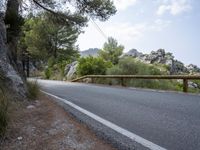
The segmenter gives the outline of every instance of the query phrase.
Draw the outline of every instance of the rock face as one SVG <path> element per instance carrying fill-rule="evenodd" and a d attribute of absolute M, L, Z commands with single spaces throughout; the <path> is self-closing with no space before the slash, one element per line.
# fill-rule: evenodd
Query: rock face
<path fill-rule="evenodd" d="M 195 65 L 191 64 L 187 66 L 186 65 L 187 70 L 191 73 L 200 73 L 200 68 Z"/>
<path fill-rule="evenodd" d="M 156 51 L 153 51 L 149 54 L 143 54 L 139 52 L 135 49 L 133 49 L 128 52 L 122 55 L 125 56 L 131 56 L 138 59 L 143 62 L 145 63 L 152 64 L 163 64 L 168 66 L 170 74 L 175 74 L 188 73 L 188 68 L 189 68 L 194 71 L 198 71 L 199 68 L 197 66 L 191 65 L 190 65 L 186 68 L 183 63 L 179 61 L 174 59 L 174 57 L 172 53 L 166 53 L 164 49 L 160 49 Z"/>
<path fill-rule="evenodd" d="M 76 76 L 76 72 L 78 64 L 78 63 L 79 62 L 75 61 L 70 64 L 66 65 L 65 70 L 65 75 L 67 78 L 67 80 L 70 80 L 75 78 Z"/>
<path fill-rule="evenodd" d="M 165 50 L 161 49 L 160 49 L 156 51 L 153 51 L 149 54 L 144 54 L 139 57 L 139 59 L 144 60 L 142 61 L 148 63 L 152 64 L 155 63 L 159 63 L 168 65 L 172 65 L 174 57 L 171 53 L 166 53 Z"/>
<path fill-rule="evenodd" d="M 27 92 L 23 81 L 21 77 L 18 74 L 10 63 L 7 57 L 7 47 L 5 43 L 6 43 L 6 32 L 5 23 L 3 21 L 3 14 L 0 14 L 0 79 L 4 84 L 5 86 L 17 94 L 14 94 L 17 96 L 24 97 L 26 96 L 26 92 Z"/>

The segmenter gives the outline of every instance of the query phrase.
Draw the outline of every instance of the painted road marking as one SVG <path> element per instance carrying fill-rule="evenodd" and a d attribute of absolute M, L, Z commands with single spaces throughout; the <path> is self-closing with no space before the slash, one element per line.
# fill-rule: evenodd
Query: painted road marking
<path fill-rule="evenodd" d="M 144 146 L 145 147 L 150 149 L 151 150 L 166 150 L 166 148 L 164 148 L 151 142 L 125 129 L 120 127 L 117 125 L 96 115 L 82 108 L 71 102 L 67 100 L 57 96 L 41 90 L 44 93 L 57 99 L 58 99 L 68 105 L 79 111 L 84 114 L 101 123 L 106 126 L 123 135 Z"/>

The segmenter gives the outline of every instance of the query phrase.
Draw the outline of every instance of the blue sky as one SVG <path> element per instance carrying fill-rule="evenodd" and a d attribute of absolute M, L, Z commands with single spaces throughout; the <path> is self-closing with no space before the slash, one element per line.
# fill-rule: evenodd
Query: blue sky
<path fill-rule="evenodd" d="M 108 21 L 104 22 L 95 21 L 100 27 L 107 36 L 111 36 L 117 39 L 119 43 L 125 46 L 125 51 L 135 48 L 144 53 L 149 53 L 153 50 L 156 50 L 163 47 L 167 51 L 173 53 L 176 59 L 180 60 L 186 64 L 186 65 L 192 63 L 200 66 L 200 1 L 198 0 L 113 0 L 116 6 L 118 11 L 116 15 L 112 16 Z M 90 22 L 89 23 L 88 27 L 84 29 L 85 33 L 80 36 L 77 43 L 79 46 L 80 50 L 85 50 L 89 48 L 101 48 L 106 41 L 105 37 L 101 35 L 95 27 L 94 23 Z"/>

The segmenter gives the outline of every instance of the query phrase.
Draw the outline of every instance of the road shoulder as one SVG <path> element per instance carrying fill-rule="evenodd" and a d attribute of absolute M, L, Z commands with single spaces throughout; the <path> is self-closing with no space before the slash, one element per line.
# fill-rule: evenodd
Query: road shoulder
<path fill-rule="evenodd" d="M 41 93 L 39 100 L 30 102 L 20 102 L 16 104 L 11 104 L 10 111 L 10 122 L 7 133 L 4 139 L 0 141 L 0 146 L 2 150 L 17 150 L 15 149 L 26 150 L 26 149 L 33 150 L 37 149 L 40 150 L 46 149 L 57 150 L 64 150 L 68 149 L 69 150 L 73 149 L 80 150 L 100 150 L 104 149 L 109 150 L 115 150 L 111 145 L 106 143 L 95 136 L 93 132 L 90 131 L 85 125 L 81 124 L 72 118 L 70 114 L 66 112 L 63 108 L 57 105 L 53 99 Z"/>

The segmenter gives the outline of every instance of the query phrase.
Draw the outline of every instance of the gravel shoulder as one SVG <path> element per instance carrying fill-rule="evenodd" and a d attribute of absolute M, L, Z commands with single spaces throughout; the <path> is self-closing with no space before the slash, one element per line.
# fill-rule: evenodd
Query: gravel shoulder
<path fill-rule="evenodd" d="M 63 108 L 59 106 L 50 98 L 40 93 L 39 100 L 30 102 L 12 102 L 9 113 L 10 113 L 10 120 L 8 130 L 5 138 L 0 140 L 0 149 L 3 150 L 49 150 L 116 150 L 109 144 L 108 144 L 96 137 L 94 133 L 88 129 L 85 125 L 78 122 L 67 113 Z"/>

